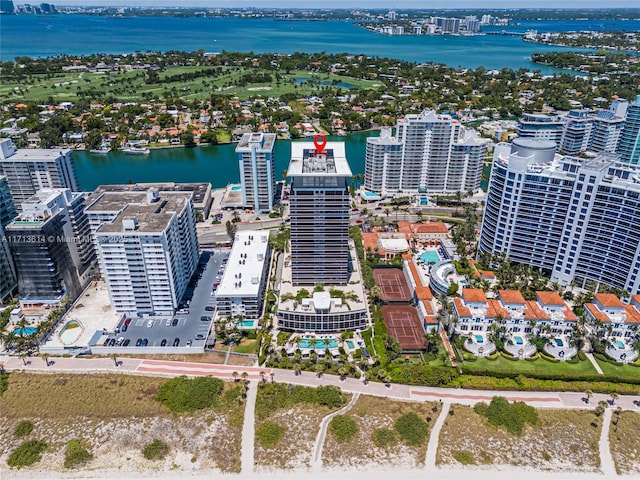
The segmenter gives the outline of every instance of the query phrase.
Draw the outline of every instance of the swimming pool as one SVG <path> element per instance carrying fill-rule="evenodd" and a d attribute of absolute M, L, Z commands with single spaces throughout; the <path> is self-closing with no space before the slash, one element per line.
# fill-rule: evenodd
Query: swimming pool
<path fill-rule="evenodd" d="M 59 337 L 62 343 L 66 345 L 72 344 L 77 341 L 81 334 L 83 330 L 80 324 L 76 320 L 72 320 L 67 323 L 59 333 Z"/>
<path fill-rule="evenodd" d="M 12 333 L 15 335 L 30 335 L 34 334 L 37 330 L 37 328 L 33 327 L 25 327 L 23 328 L 15 328 Z"/>
<path fill-rule="evenodd" d="M 243 320 L 236 323 L 237 327 L 242 328 L 254 328 L 255 326 L 255 320 Z"/>
<path fill-rule="evenodd" d="M 374 192 L 367 191 L 363 191 L 361 195 L 365 198 L 372 200 L 378 200 L 381 198 L 380 195 Z"/>
<path fill-rule="evenodd" d="M 559 347 L 563 347 L 564 345 L 563 340 L 559 338 L 555 338 L 554 340 L 558 348 Z"/>
<path fill-rule="evenodd" d="M 328 339 L 328 343 L 325 339 L 318 339 L 314 340 L 310 339 L 303 339 L 299 340 L 298 344 L 299 348 L 309 349 L 312 348 L 316 349 L 329 348 L 333 349 L 338 347 L 338 341 L 333 338 Z"/>
<path fill-rule="evenodd" d="M 235 185 L 231 187 L 231 191 L 241 191 L 242 189 L 241 185 Z"/>
<path fill-rule="evenodd" d="M 467 285 L 467 281 L 465 280 L 461 280 L 460 279 L 459 284 L 463 286 Z"/>
<path fill-rule="evenodd" d="M 428 250 L 419 255 L 419 257 L 423 262 L 432 264 L 439 263 L 441 260 L 439 256 L 436 251 L 430 250 Z"/>
<path fill-rule="evenodd" d="M 618 349 L 623 349 L 625 348 L 625 344 L 619 340 L 616 340 L 615 343 Z"/>
<path fill-rule="evenodd" d="M 345 342 L 347 346 L 350 350 L 355 350 L 356 348 L 355 343 L 349 340 Z"/>
<path fill-rule="evenodd" d="M 519 336 L 514 336 L 514 340 L 517 345 L 523 345 L 523 339 Z"/>
<path fill-rule="evenodd" d="M 476 343 L 480 343 L 479 344 L 484 342 L 484 340 L 482 336 L 480 335 L 475 335 L 475 337 Z"/>

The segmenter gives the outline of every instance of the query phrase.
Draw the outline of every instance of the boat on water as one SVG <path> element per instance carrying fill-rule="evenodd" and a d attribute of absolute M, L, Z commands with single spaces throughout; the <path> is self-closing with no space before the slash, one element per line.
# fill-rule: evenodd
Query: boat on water
<path fill-rule="evenodd" d="M 146 147 L 129 147 L 122 150 L 123 153 L 130 154 L 144 155 L 150 153 L 150 149 Z"/>
<path fill-rule="evenodd" d="M 108 154 L 111 150 L 111 148 L 109 147 L 100 147 L 102 148 L 88 150 L 92 154 Z"/>

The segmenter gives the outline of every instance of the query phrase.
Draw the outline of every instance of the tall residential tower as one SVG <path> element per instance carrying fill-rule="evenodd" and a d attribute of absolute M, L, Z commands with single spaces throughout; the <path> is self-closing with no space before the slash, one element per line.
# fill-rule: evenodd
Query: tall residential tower
<path fill-rule="evenodd" d="M 640 95 L 638 95 L 635 100 L 629 104 L 627 111 L 626 120 L 620 138 L 617 151 L 620 154 L 622 162 L 634 165 L 640 165 Z"/>
<path fill-rule="evenodd" d="M 274 159 L 273 152 L 276 135 L 271 133 L 247 133 L 242 136 L 235 150 L 239 157 L 239 166 L 241 179 L 243 206 L 259 212 L 269 212 L 273 208 L 275 193 Z"/>

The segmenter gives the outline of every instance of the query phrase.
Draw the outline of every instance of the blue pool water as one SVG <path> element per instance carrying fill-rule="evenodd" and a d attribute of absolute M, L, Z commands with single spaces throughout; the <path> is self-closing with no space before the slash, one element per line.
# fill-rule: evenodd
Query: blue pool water
<path fill-rule="evenodd" d="M 434 264 L 440 262 L 441 260 L 437 252 L 433 251 L 426 251 L 419 255 L 419 257 L 423 262 L 428 263 Z"/>
<path fill-rule="evenodd" d="M 312 348 L 316 349 L 325 348 L 337 348 L 338 344 L 337 340 L 332 338 L 327 345 L 323 339 L 312 340 L 310 339 L 301 339 L 298 343 L 299 348 L 303 348 L 307 349 Z"/>
<path fill-rule="evenodd" d="M 349 349 L 351 350 L 355 350 L 355 346 L 354 342 L 350 341 L 346 341 L 346 343 Z"/>
<path fill-rule="evenodd" d="M 616 340 L 615 343 L 618 349 L 623 349 L 625 348 L 625 344 L 619 340 Z"/>
<path fill-rule="evenodd" d="M 365 191 L 364 193 L 363 191 L 363 196 L 373 198 L 378 198 L 381 196 L 374 192 Z"/>
<path fill-rule="evenodd" d="M 514 340 L 517 345 L 522 345 L 523 343 L 523 339 L 519 336 L 514 336 Z"/>
<path fill-rule="evenodd" d="M 242 187 L 240 185 L 236 185 L 231 187 L 231 191 L 238 191 L 242 190 Z"/>
<path fill-rule="evenodd" d="M 26 335 L 30 335 L 34 334 L 37 330 L 37 328 L 33 327 L 26 327 L 24 328 L 16 328 L 13 330 L 13 334 L 16 335 L 22 335 L 22 334 Z"/>
<path fill-rule="evenodd" d="M 554 340 L 557 346 L 559 347 L 563 347 L 564 345 L 563 340 L 559 338 L 555 338 Z"/>
<path fill-rule="evenodd" d="M 477 343 L 483 343 L 484 340 L 482 336 L 480 335 L 475 335 L 475 339 Z"/>
<path fill-rule="evenodd" d="M 237 322 L 236 325 L 241 328 L 254 328 L 255 326 L 255 321 L 253 320 L 242 320 L 244 321 Z"/>
<path fill-rule="evenodd" d="M 467 281 L 465 280 L 461 280 L 460 279 L 459 284 L 463 286 L 467 285 Z"/>

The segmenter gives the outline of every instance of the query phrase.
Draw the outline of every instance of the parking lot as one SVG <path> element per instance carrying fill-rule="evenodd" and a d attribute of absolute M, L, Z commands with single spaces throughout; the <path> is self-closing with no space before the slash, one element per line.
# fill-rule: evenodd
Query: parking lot
<path fill-rule="evenodd" d="M 223 259 L 228 258 L 228 251 L 202 252 L 198 268 L 190 283 L 180 308 L 175 316 L 149 316 L 125 318 L 118 325 L 114 332 L 109 332 L 103 349 L 110 353 L 157 353 L 159 349 L 167 349 L 166 354 L 178 349 L 183 354 L 187 348 L 194 353 L 202 352 L 206 344 L 213 344 L 215 340 L 211 322 L 215 312 L 215 296 L 211 294 L 213 285 L 219 282 L 220 271 L 223 266 Z"/>

